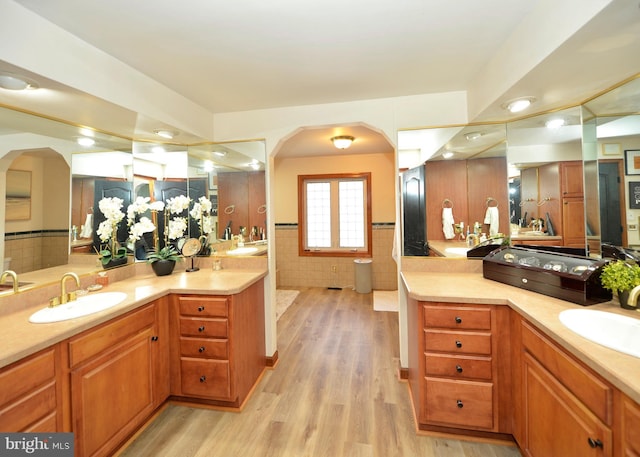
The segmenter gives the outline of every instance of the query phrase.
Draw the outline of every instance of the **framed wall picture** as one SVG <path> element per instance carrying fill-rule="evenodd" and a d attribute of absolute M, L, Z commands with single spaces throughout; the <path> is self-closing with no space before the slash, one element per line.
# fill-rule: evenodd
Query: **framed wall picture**
<path fill-rule="evenodd" d="M 640 175 L 640 149 L 635 149 L 631 150 L 624 150 L 625 172 L 626 175 Z"/>
<path fill-rule="evenodd" d="M 619 143 L 603 143 L 602 146 L 602 154 L 605 155 L 621 155 L 622 150 L 621 149 L 621 144 Z"/>
<path fill-rule="evenodd" d="M 31 171 L 13 170 L 7 170 L 6 175 L 6 205 L 5 220 L 10 221 L 27 220 L 31 219 Z"/>
<path fill-rule="evenodd" d="M 640 182 L 628 182 L 628 197 L 629 205 L 630 209 L 640 209 Z"/>

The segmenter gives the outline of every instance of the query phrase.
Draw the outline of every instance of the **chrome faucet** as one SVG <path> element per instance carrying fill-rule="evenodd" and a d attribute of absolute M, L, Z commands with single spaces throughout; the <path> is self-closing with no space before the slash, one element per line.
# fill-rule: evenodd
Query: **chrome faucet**
<path fill-rule="evenodd" d="M 5 280 L 7 276 L 11 276 L 13 281 L 13 292 L 16 293 L 18 292 L 18 280 L 17 275 L 14 271 L 10 270 L 5 270 L 0 277 L 0 283 L 4 283 Z"/>
<path fill-rule="evenodd" d="M 80 280 L 77 274 L 73 272 L 68 272 L 64 273 L 61 279 L 61 295 L 58 297 L 53 297 L 50 301 L 49 307 L 53 307 L 76 300 L 76 291 L 68 293 L 66 291 L 66 286 L 65 281 L 68 276 L 74 279 L 78 290 L 80 287 Z"/>

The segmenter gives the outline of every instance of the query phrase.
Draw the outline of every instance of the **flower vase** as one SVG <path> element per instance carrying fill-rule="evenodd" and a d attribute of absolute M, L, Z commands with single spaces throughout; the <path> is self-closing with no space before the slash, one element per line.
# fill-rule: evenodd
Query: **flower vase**
<path fill-rule="evenodd" d="M 176 262 L 173 260 L 156 260 L 151 265 L 154 272 L 157 276 L 161 276 L 170 275 L 173 271 L 175 267 Z"/>

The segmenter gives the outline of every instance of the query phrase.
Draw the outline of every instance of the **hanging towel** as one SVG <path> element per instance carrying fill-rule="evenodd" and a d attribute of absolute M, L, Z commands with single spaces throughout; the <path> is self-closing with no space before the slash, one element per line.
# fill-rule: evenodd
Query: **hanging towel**
<path fill-rule="evenodd" d="M 442 216 L 443 232 L 446 239 L 453 239 L 455 236 L 453 225 L 455 222 L 452 212 L 452 208 L 443 208 Z"/>
<path fill-rule="evenodd" d="M 88 214 L 87 214 L 85 222 L 82 228 L 82 230 L 79 236 L 81 238 L 90 238 L 92 234 L 92 214 L 90 213 Z"/>
<path fill-rule="evenodd" d="M 499 215 L 498 208 L 494 206 L 490 206 L 492 207 L 488 207 L 485 216 L 484 223 L 490 225 L 489 231 L 489 235 L 492 236 L 496 235 L 499 231 Z"/>

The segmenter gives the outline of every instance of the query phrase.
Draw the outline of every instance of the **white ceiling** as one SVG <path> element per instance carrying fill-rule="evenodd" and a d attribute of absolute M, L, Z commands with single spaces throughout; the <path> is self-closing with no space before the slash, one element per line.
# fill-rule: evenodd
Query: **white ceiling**
<path fill-rule="evenodd" d="M 112 0 L 103 2 L 80 0 L 14 0 L 19 4 L 148 76 L 213 113 L 360 100 L 452 91 L 468 91 L 472 98 L 477 78 L 510 43 L 519 27 L 528 21 L 533 11 L 548 8 L 548 23 L 533 24 L 552 35 L 563 26 L 563 17 L 553 9 L 560 4 L 552 0 L 360 0 L 281 0 L 266 3 L 259 0 L 190 0 L 186 3 L 167 0 Z M 547 57 L 495 97 L 470 120 L 477 121 L 504 120 L 503 100 L 521 95 L 536 95 L 538 111 L 579 102 L 640 70 L 640 10 L 637 0 L 613 0 L 608 7 Z M 76 91 L 73 103 L 63 99 L 45 103 L 36 99 L 21 101 L 12 94 L 0 94 L 0 102 L 19 107 L 131 137 L 155 120 Z M 295 134 L 279 154 L 299 155 L 300 143 L 315 144 L 315 154 L 328 153 L 327 135 L 341 126 L 327 126 Z M 379 132 L 367 131 L 360 144 L 367 141 L 378 150 L 390 145 Z M 187 135 L 178 141 L 188 143 L 201 140 Z M 11 62 L 0 63 L 0 69 L 11 69 Z M 71 94 L 74 88 L 56 88 Z M 502 73 L 497 76 L 508 80 L 511 75 Z"/>

